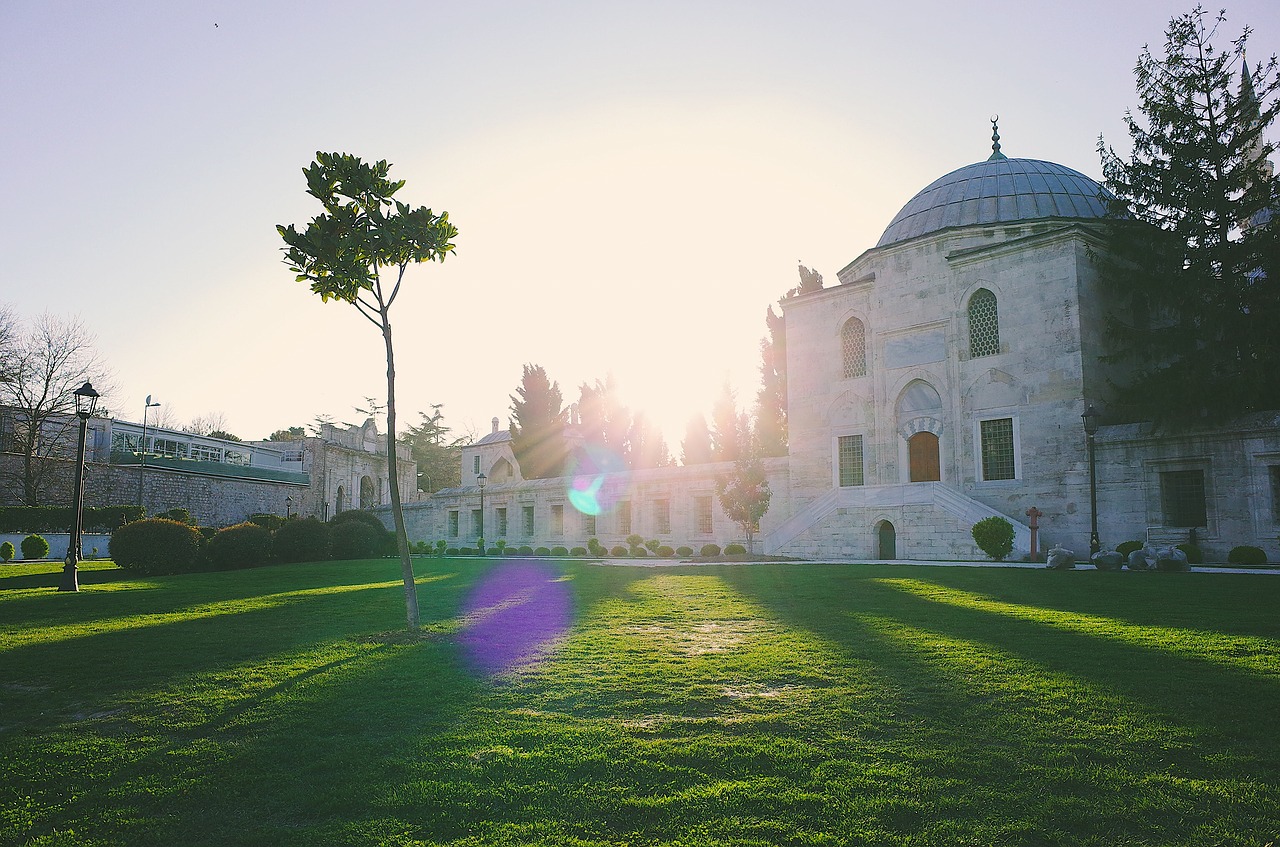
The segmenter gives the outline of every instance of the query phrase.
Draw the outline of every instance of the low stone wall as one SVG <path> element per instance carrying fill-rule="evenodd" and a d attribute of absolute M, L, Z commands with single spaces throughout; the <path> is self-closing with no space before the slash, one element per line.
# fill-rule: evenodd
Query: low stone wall
<path fill-rule="evenodd" d="M 110 534 L 87 534 L 82 534 L 82 547 L 81 558 L 87 559 L 96 558 L 107 558 L 110 539 Z M 48 542 L 50 549 L 45 559 L 61 561 L 65 559 L 69 544 L 69 533 L 38 533 Z M 15 563 L 21 558 L 21 543 L 30 533 L 20 534 L 0 534 L 0 544 L 6 541 L 12 543 L 15 549 Z M 96 547 L 97 553 L 93 552 Z"/>

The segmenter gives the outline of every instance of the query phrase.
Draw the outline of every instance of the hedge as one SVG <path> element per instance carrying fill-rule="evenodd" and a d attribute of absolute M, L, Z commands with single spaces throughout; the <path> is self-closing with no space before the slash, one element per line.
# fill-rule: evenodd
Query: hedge
<path fill-rule="evenodd" d="M 113 533 L 109 547 L 109 555 L 119 567 L 146 575 L 175 574 L 196 570 L 200 563 L 199 551 L 202 538 L 195 528 L 179 522 L 165 519 L 145 519 L 125 524 Z"/>
<path fill-rule="evenodd" d="M 14 533 L 69 532 L 72 522 L 72 510 L 70 506 L 0 506 L 0 533 Z M 82 511 L 82 529 L 87 532 L 113 531 L 126 523 L 142 519 L 144 512 L 142 507 L 134 505 L 103 507 L 85 507 Z"/>

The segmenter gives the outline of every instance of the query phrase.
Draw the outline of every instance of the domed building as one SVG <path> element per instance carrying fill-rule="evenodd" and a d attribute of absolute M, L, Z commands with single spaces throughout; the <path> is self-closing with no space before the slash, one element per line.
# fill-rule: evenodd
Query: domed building
<path fill-rule="evenodd" d="M 766 552 L 809 558 L 902 559 L 981 559 L 970 530 L 983 517 L 1004 516 L 1015 526 L 1015 556 L 1032 549 L 1032 523 L 1038 523 L 1040 550 L 1057 543 L 1087 558 L 1093 526 L 1085 411 L 1095 409 L 1098 530 L 1105 547 L 1129 540 L 1198 544 L 1219 561 L 1238 543 L 1274 548 L 1280 525 L 1280 428 L 1275 414 L 1223 431 L 1168 437 L 1143 424 L 1107 425 L 1106 408 L 1121 374 L 1106 359 L 1105 317 L 1111 308 L 1093 257 L 1100 248 L 1107 190 L 1085 175 L 1053 162 L 1005 156 L 995 132 L 990 158 L 952 171 L 924 187 L 893 216 L 877 243 L 838 272 L 838 285 L 784 300 L 787 348 L 789 456 L 765 461 L 774 497 L 758 534 Z M 633 533 L 673 546 L 740 540 L 740 532 L 719 509 L 714 483 L 726 466 L 702 465 L 612 474 L 596 484 L 613 493 L 613 507 L 598 514 L 578 514 L 564 480 L 524 480 L 495 418 L 494 432 L 463 452 L 463 485 L 410 506 L 410 538 L 465 544 L 487 526 L 489 542 L 573 547 L 592 537 L 611 547 Z M 483 501 L 477 483 L 490 481 Z"/>

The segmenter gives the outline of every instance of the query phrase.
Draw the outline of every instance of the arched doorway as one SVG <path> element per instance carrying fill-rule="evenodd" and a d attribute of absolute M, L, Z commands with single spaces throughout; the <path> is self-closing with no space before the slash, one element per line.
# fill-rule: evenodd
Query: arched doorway
<path fill-rule="evenodd" d="M 376 498 L 372 479 L 367 475 L 362 477 L 360 484 L 360 509 L 369 509 L 378 504 Z"/>
<path fill-rule="evenodd" d="M 939 440 L 937 435 L 928 431 L 921 431 L 908 438 L 909 468 L 909 482 L 940 481 Z"/>
<path fill-rule="evenodd" d="M 890 521 L 884 519 L 877 527 L 877 558 L 888 560 L 896 559 L 896 529 Z"/>
<path fill-rule="evenodd" d="M 345 492 L 343 486 L 340 485 L 337 489 L 335 501 L 335 515 L 343 512 L 346 508 Z"/>

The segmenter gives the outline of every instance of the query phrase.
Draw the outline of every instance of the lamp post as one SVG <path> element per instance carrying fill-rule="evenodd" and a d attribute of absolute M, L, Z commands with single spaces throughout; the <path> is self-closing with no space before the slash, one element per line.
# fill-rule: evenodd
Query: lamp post
<path fill-rule="evenodd" d="M 1091 528 L 1090 543 L 1090 555 L 1100 552 L 1101 547 L 1098 528 L 1097 490 L 1095 450 L 1095 436 L 1098 429 L 1098 420 L 1100 416 L 1090 402 L 1081 417 L 1086 435 L 1089 467 Z"/>
<path fill-rule="evenodd" d="M 88 420 L 96 410 L 99 394 L 87 380 L 84 385 L 72 392 L 75 398 L 76 414 L 79 419 L 79 432 L 75 470 L 72 507 L 72 522 L 63 574 L 58 589 L 60 591 L 78 591 L 77 563 L 80 557 L 82 528 L 82 512 L 85 458 Z"/>
<path fill-rule="evenodd" d="M 286 496 L 286 520 L 292 516 L 292 512 L 293 500 L 292 496 Z"/>
<path fill-rule="evenodd" d="M 152 395 L 147 395 L 144 402 L 144 416 L 141 441 L 139 450 L 140 458 L 137 502 L 140 509 L 143 508 L 143 477 L 146 460 L 146 451 L 147 447 L 146 443 L 147 421 L 148 413 L 150 408 L 160 406 L 160 402 L 152 402 Z"/>
<path fill-rule="evenodd" d="M 478 550 L 480 555 L 484 555 L 484 493 L 487 477 L 482 471 L 477 478 L 480 495 L 480 504 L 478 526 Z"/>

